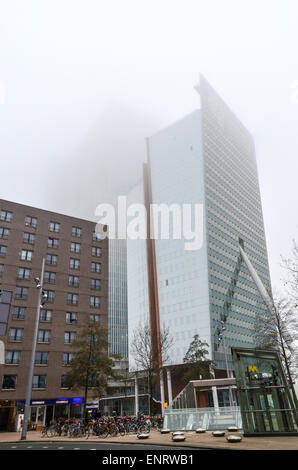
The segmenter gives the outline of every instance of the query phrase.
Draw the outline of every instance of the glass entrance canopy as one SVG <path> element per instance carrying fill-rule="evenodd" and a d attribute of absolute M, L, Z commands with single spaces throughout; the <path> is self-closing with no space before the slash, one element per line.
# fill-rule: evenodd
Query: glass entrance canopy
<path fill-rule="evenodd" d="M 245 436 L 254 435 L 289 435 L 298 434 L 298 415 L 290 389 L 286 379 L 278 353 L 274 351 L 266 351 L 250 349 L 232 348 L 232 357 L 233 359 L 244 433 Z"/>

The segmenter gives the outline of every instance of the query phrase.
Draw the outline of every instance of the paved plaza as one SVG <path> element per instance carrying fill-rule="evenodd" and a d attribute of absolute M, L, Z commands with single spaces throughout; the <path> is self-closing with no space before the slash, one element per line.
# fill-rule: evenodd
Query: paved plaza
<path fill-rule="evenodd" d="M 251 450 L 298 450 L 298 436 L 268 437 L 244 437 L 240 443 L 228 443 L 225 437 L 230 434 L 242 435 L 242 432 L 232 433 L 228 433 L 223 437 L 214 437 L 210 431 L 202 434 L 197 434 L 194 432 L 185 432 L 186 440 L 183 442 L 173 442 L 171 433 L 167 434 L 162 434 L 158 431 L 152 430 L 148 439 L 144 440 L 139 440 L 136 435 L 130 435 L 114 437 L 109 437 L 102 439 L 95 436 L 90 436 L 87 442 L 98 442 L 123 444 L 127 445 L 140 444 L 150 447 L 150 445 L 169 446 L 177 447 L 181 448 L 185 447 L 192 448 L 216 449 Z M 52 438 L 42 437 L 40 431 L 29 431 L 27 434 L 27 442 L 41 441 L 45 443 L 60 441 L 61 442 L 69 442 L 73 441 L 80 442 L 86 442 L 86 438 L 79 438 L 57 437 Z M 0 435 L 0 443 L 10 443 L 20 441 L 21 433 L 11 432 L 2 432 Z"/>

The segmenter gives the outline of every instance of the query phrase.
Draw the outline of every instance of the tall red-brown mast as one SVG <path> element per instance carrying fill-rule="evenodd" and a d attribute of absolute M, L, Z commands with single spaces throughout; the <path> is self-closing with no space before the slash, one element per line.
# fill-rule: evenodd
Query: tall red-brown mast
<path fill-rule="evenodd" d="M 160 331 L 160 322 L 159 309 L 158 290 L 157 275 L 156 260 L 155 241 L 153 237 L 151 239 L 151 234 L 153 234 L 153 221 L 151 205 L 152 203 L 152 193 L 151 168 L 149 146 L 149 139 L 147 139 L 147 163 L 143 164 L 144 199 L 144 201 L 147 213 L 147 238 L 146 243 L 147 259 L 148 281 L 149 311 L 151 336 L 152 360 L 154 368 L 159 369 L 162 367 L 162 357 Z"/>

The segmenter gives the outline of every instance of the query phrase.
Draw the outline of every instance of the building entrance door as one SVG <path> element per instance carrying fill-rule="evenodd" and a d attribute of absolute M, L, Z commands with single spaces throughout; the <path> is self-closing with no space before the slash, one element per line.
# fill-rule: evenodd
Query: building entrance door
<path fill-rule="evenodd" d="M 52 420 L 53 420 L 53 405 L 50 405 L 46 406 L 46 408 L 45 423 L 48 427 L 50 425 Z"/>
<path fill-rule="evenodd" d="M 4 407 L 0 409 L 0 431 L 6 431 L 8 430 L 9 414 L 10 408 L 6 407 L 5 409 Z"/>
<path fill-rule="evenodd" d="M 257 432 L 267 432 L 271 433 L 278 432 L 292 432 L 295 428 L 295 423 L 292 412 L 291 413 L 286 403 L 284 390 L 279 388 L 274 390 L 266 391 L 267 390 L 255 391 L 250 391 L 251 398 L 250 399 L 250 409 L 252 410 L 253 426 Z"/>

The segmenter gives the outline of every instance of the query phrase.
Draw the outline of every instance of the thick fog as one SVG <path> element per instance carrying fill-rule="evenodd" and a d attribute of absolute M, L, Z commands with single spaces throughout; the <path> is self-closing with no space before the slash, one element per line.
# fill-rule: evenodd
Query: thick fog
<path fill-rule="evenodd" d="M 197 108 L 200 101 L 194 87 L 201 71 L 253 135 L 255 140 L 268 248 L 273 286 L 280 287 L 281 281 L 280 254 L 290 255 L 292 239 L 298 237 L 297 207 L 298 197 L 297 177 L 298 173 L 298 65 L 297 56 L 298 34 L 297 22 L 298 4 L 293 1 L 280 0 L 244 1 L 155 0 L 63 1 L 1 1 L 0 6 L 0 146 L 1 164 L 0 197 L 18 202 L 93 220 L 95 207 L 101 202 L 109 202 L 127 191 L 141 174 L 141 162 L 146 158 L 145 138 Z"/>

